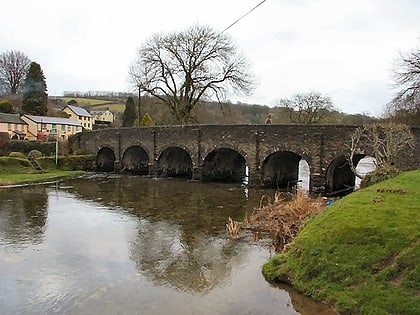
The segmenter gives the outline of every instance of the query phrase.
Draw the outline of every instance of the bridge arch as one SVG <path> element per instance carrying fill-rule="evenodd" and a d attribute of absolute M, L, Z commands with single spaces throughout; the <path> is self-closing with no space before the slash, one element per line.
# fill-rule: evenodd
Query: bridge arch
<path fill-rule="evenodd" d="M 302 156 L 294 152 L 288 151 L 279 151 L 272 153 L 266 157 L 262 164 L 262 183 L 265 187 L 269 188 L 284 189 L 288 189 L 296 186 L 299 181 L 299 164 L 302 159 Z M 305 163 L 308 165 L 308 172 L 309 170 L 309 164 Z"/>
<path fill-rule="evenodd" d="M 222 147 L 223 148 L 217 148 L 208 153 L 204 159 L 203 163 L 202 174 L 202 180 L 205 181 L 228 182 L 238 182 L 240 183 L 246 180 L 247 173 L 247 167 L 246 160 L 243 155 L 234 149 Z"/>
<path fill-rule="evenodd" d="M 345 156 L 341 155 L 334 159 L 329 165 L 326 172 L 326 192 L 331 193 L 344 195 L 349 193 L 353 191 L 355 186 L 356 181 L 355 176 L 351 169 L 349 162 Z M 356 167 L 360 160 L 367 156 L 364 154 L 355 154 L 352 161 L 354 167 Z"/>
<path fill-rule="evenodd" d="M 180 177 L 187 178 L 191 179 L 193 174 L 193 163 L 190 155 L 185 149 L 175 146 L 171 146 L 162 151 L 158 159 L 157 164 L 157 175 L 164 177 Z"/>
<path fill-rule="evenodd" d="M 114 163 L 116 159 L 114 152 L 111 148 L 107 147 L 102 147 L 98 152 L 96 158 L 96 166 L 98 171 L 105 172 L 110 172 L 114 171 Z"/>
<path fill-rule="evenodd" d="M 125 150 L 123 155 L 121 164 L 122 172 L 126 172 L 131 174 L 142 175 L 149 175 L 149 157 L 145 149 L 138 145 L 134 145 L 129 147 Z"/>

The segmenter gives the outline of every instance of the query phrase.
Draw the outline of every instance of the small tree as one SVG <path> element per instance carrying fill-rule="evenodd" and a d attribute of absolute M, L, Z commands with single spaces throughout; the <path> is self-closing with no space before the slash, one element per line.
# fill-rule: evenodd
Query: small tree
<path fill-rule="evenodd" d="M 18 94 L 22 89 L 25 77 L 27 73 L 29 67 L 30 61 L 28 57 L 23 53 L 19 51 L 8 51 L 0 55 L 0 85 L 4 90 L 8 94 Z"/>
<path fill-rule="evenodd" d="M 135 105 L 133 97 L 131 97 L 131 96 L 127 98 L 125 110 L 124 110 L 122 118 L 122 126 L 125 127 L 133 127 L 134 125 L 135 120 L 136 122 L 137 117 Z"/>
<path fill-rule="evenodd" d="M 301 93 L 297 94 L 290 99 L 282 99 L 278 101 L 278 106 L 283 107 L 286 109 L 289 116 L 291 122 L 299 124 L 303 124 L 307 125 L 320 123 L 325 117 L 329 111 L 333 110 L 333 106 L 331 100 L 328 96 L 324 96 L 320 93 L 316 92 L 311 92 L 307 93 Z"/>
<path fill-rule="evenodd" d="M 0 112 L 5 113 L 14 113 L 14 109 L 13 105 L 10 101 L 6 100 L 2 100 L 4 101 L 0 101 Z"/>
<path fill-rule="evenodd" d="M 351 168 L 354 174 L 363 180 L 363 177 L 356 170 L 352 162 L 355 154 L 367 152 L 374 156 L 377 169 L 385 169 L 396 164 L 400 153 L 405 150 L 414 148 L 415 143 L 415 139 L 409 126 L 391 122 L 389 123 L 377 123 L 363 126 L 356 129 L 351 138 L 351 142 L 349 146 L 350 152 L 348 160 Z"/>
<path fill-rule="evenodd" d="M 23 104 L 22 109 L 24 113 L 36 115 L 45 115 L 48 110 L 47 106 L 48 102 L 47 87 L 44 74 L 39 64 L 33 61 L 30 65 L 27 75 L 25 79 L 23 91 Z"/>

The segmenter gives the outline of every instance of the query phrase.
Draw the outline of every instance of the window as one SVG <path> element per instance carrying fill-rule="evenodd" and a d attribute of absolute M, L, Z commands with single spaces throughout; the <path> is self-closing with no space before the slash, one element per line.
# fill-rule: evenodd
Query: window
<path fill-rule="evenodd" d="M 12 124 L 10 123 L 8 123 L 8 131 L 11 131 L 12 129 Z"/>
<path fill-rule="evenodd" d="M 66 130 L 65 126 L 66 127 L 65 125 L 61 125 L 61 131 L 65 132 L 65 128 Z"/>

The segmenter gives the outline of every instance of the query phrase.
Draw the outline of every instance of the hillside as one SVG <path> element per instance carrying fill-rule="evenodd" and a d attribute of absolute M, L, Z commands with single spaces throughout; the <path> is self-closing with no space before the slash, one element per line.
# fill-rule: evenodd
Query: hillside
<path fill-rule="evenodd" d="M 264 105 L 248 104 L 239 103 L 235 104 L 228 102 L 221 104 L 214 102 L 203 102 L 193 111 L 198 123 L 203 124 L 263 124 L 268 114 L 273 115 L 272 124 L 291 124 L 289 116 L 284 108 L 280 107 L 269 107 Z M 108 109 L 112 111 L 116 117 L 116 126 L 118 126 L 125 108 L 126 97 L 115 97 L 55 97 L 53 102 L 58 110 L 62 108 L 71 100 L 75 100 L 80 107 L 83 107 L 90 111 L 97 110 Z M 167 107 L 156 99 L 148 96 L 142 96 L 141 101 L 141 110 L 142 116 L 146 113 L 150 114 L 157 125 L 171 125 L 177 123 L 168 111 Z M 324 124 L 351 124 L 360 125 L 374 120 L 374 118 L 364 115 L 351 115 L 332 110 L 325 115 Z M 138 98 L 134 97 L 136 105 L 138 103 Z"/>
<path fill-rule="evenodd" d="M 287 252 L 276 256 L 264 266 L 263 272 L 270 281 L 288 282 L 305 294 L 334 305 L 340 313 L 349 314 L 419 314 L 420 302 L 420 170 L 400 174 L 395 178 L 361 190 L 345 197 L 326 209 L 324 213 L 309 221 L 292 244 Z"/>

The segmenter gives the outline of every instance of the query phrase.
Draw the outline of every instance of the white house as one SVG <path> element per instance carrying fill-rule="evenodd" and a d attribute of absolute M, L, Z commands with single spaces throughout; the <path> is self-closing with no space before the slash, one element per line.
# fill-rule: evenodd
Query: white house
<path fill-rule="evenodd" d="M 94 120 L 94 124 L 99 125 L 108 125 L 108 126 L 114 122 L 114 116 L 112 112 L 111 112 L 108 107 L 106 110 L 101 110 L 91 111 L 91 115 L 93 116 Z"/>
<path fill-rule="evenodd" d="M 79 122 L 84 129 L 88 130 L 92 130 L 93 128 L 93 124 L 94 122 L 93 117 L 88 111 L 83 108 L 75 106 L 69 105 L 68 105 L 61 110 L 69 115 L 69 119 Z"/>

